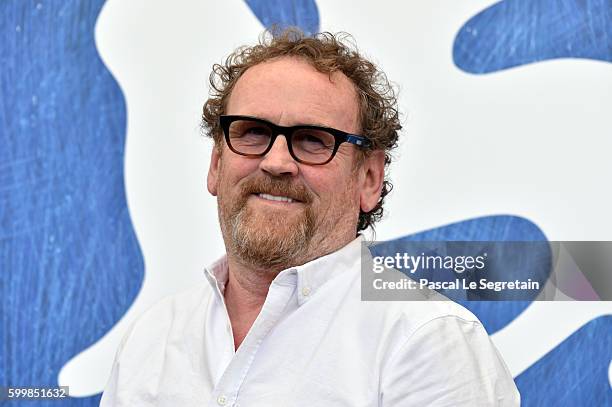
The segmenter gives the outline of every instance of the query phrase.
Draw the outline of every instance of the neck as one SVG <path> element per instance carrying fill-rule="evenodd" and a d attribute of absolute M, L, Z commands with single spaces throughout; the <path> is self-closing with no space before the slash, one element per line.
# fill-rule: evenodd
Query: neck
<path fill-rule="evenodd" d="M 256 270 L 241 263 L 228 254 L 228 265 L 229 269 L 228 278 L 224 294 L 228 314 L 232 328 L 235 348 L 238 349 L 258 315 L 264 303 L 271 283 L 277 273 L 270 273 L 263 270 Z"/>
<path fill-rule="evenodd" d="M 235 348 L 238 349 L 260 312 L 266 299 L 270 285 L 279 272 L 285 269 L 307 263 L 307 262 L 335 251 L 342 247 L 351 241 L 354 236 L 350 239 L 336 240 L 334 244 L 322 244 L 318 244 L 319 250 L 317 254 L 294 260 L 291 264 L 281 264 L 268 267 L 254 266 L 241 261 L 235 254 L 228 252 L 227 256 L 228 262 L 228 279 L 224 294 L 228 314 L 232 328 Z"/>

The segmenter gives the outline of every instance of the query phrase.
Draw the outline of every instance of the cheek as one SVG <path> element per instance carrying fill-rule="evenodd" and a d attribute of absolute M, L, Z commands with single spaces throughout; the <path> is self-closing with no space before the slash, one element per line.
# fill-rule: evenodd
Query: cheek
<path fill-rule="evenodd" d="M 224 151 L 220 163 L 220 168 L 219 179 L 222 184 L 221 187 L 231 188 L 231 187 L 236 185 L 239 181 L 255 171 L 257 166 L 256 160 L 240 157 L 230 151 Z"/>
<path fill-rule="evenodd" d="M 334 168 L 324 173 L 315 171 L 313 174 L 305 169 L 304 174 L 305 182 L 316 195 L 318 200 L 322 206 L 333 206 L 333 210 L 337 212 L 352 208 L 359 205 L 359 195 L 353 178 L 345 169 L 339 168 Z"/>

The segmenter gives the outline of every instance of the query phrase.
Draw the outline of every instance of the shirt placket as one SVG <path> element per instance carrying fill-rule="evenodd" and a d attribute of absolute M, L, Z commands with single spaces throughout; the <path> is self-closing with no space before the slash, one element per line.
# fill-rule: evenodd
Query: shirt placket
<path fill-rule="evenodd" d="M 239 396 L 240 390 L 254 361 L 261 344 L 282 316 L 288 302 L 294 295 L 296 284 L 295 274 L 284 278 L 282 283 L 275 281 L 271 285 L 265 302 L 256 320 L 226 369 L 217 385 L 213 391 L 209 407 L 223 407 L 228 406 L 239 407 Z"/>

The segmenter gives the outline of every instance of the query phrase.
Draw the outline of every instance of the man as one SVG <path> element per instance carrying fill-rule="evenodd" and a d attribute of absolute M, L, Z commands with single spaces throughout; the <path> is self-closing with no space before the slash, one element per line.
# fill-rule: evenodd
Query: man
<path fill-rule="evenodd" d="M 292 29 L 252 47 L 239 49 L 221 65 L 215 65 L 211 79 L 213 94 L 204 107 L 204 126 L 214 142 L 208 177 L 208 191 L 217 197 L 219 218 L 227 255 L 207 269 L 204 284 L 161 302 L 142 316 L 123 339 L 101 405 L 158 406 L 332 406 L 519 405 L 519 396 L 512 379 L 480 323 L 470 312 L 449 301 L 387 302 L 364 302 L 360 300 L 361 232 L 381 218 L 383 199 L 391 188 L 384 175 L 400 129 L 394 94 L 383 73 L 339 37 L 328 33 L 309 38 Z"/>

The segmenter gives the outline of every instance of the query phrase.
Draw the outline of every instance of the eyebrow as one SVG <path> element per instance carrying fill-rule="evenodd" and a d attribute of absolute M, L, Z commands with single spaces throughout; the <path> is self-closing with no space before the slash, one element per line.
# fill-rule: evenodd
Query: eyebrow
<path fill-rule="evenodd" d="M 261 115 L 254 115 L 244 114 L 246 115 L 241 115 L 243 116 L 261 120 L 266 121 L 281 127 L 285 127 L 308 126 L 312 126 L 328 128 L 332 128 L 332 126 L 315 121 L 307 122 L 301 122 L 297 124 L 285 125 L 285 126 L 278 124 L 275 120 L 271 120 L 270 118 L 259 116 Z"/>

